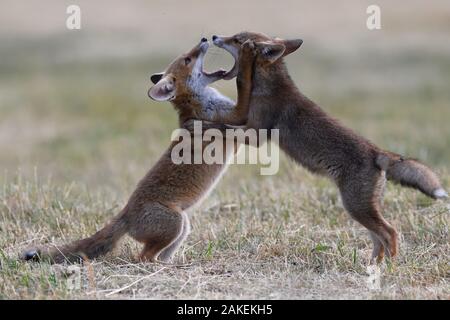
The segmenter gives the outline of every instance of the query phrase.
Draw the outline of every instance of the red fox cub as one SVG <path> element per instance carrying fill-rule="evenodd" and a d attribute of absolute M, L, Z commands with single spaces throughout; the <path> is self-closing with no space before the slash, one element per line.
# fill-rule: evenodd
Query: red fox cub
<path fill-rule="evenodd" d="M 61 263 L 65 261 L 75 262 L 84 259 L 92 259 L 109 252 L 123 235 L 127 233 L 136 240 L 145 244 L 139 258 L 144 261 L 169 261 L 190 231 L 189 218 L 185 211 L 201 200 L 214 186 L 224 171 L 225 164 L 174 164 L 171 158 L 171 150 L 177 142 L 173 142 L 159 160 L 140 182 L 122 211 L 105 227 L 90 237 L 59 247 L 45 247 L 26 250 L 21 257 L 26 260 L 35 260 L 44 259 L 54 263 Z M 151 75 L 151 80 L 155 84 L 149 91 L 149 95 L 152 99 L 160 101 L 170 101 L 178 112 L 181 126 L 192 119 L 204 119 L 224 123 L 237 124 L 236 119 L 241 119 L 245 124 L 247 107 L 250 91 L 253 60 L 252 51 L 244 49 L 240 61 L 238 81 L 238 105 L 208 85 L 222 78 L 225 74 L 222 70 L 209 74 L 203 71 L 203 60 L 209 45 L 205 37 L 191 51 L 175 59 L 163 73 Z M 225 157 L 233 156 L 233 150 L 227 150 Z M 222 130 L 225 125 L 210 125 Z"/>
<path fill-rule="evenodd" d="M 416 188 L 431 198 L 445 198 L 447 194 L 442 187 L 436 174 L 423 164 L 414 159 L 407 159 L 397 154 L 383 150 L 344 126 L 328 115 L 317 105 L 306 97 L 299 91 L 290 77 L 282 58 L 296 50 L 302 45 L 302 40 L 290 40 L 274 39 L 259 33 L 244 32 L 228 37 L 213 36 L 213 43 L 229 52 L 236 60 L 241 50 L 241 44 L 249 40 L 254 42 L 253 49 L 256 56 L 252 81 L 252 89 L 248 114 L 247 127 L 257 129 L 279 129 L 279 147 L 297 162 L 313 172 L 326 175 L 336 183 L 340 191 L 344 206 L 351 216 L 369 230 L 374 245 L 371 262 L 381 262 L 385 253 L 387 257 L 394 257 L 397 252 L 397 231 L 381 216 L 381 199 L 385 178 L 409 187 Z M 236 64 L 224 78 L 230 79 L 237 75 L 238 65 Z"/>

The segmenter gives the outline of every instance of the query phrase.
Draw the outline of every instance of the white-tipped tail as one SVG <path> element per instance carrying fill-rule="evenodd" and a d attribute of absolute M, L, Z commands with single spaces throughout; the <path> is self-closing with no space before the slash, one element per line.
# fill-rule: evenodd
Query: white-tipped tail
<path fill-rule="evenodd" d="M 435 198 L 448 198 L 448 194 L 447 193 L 444 189 L 440 188 L 435 190 L 434 189 L 433 195 L 434 193 Z"/>

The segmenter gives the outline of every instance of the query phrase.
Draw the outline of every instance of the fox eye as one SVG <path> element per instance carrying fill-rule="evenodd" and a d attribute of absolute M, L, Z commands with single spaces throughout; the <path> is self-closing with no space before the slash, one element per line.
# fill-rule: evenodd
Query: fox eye
<path fill-rule="evenodd" d="M 240 43 L 239 39 L 235 38 L 234 39 L 234 43 L 239 44 Z"/>
<path fill-rule="evenodd" d="M 191 62 L 191 58 L 187 57 L 185 59 L 185 65 L 187 65 Z"/>

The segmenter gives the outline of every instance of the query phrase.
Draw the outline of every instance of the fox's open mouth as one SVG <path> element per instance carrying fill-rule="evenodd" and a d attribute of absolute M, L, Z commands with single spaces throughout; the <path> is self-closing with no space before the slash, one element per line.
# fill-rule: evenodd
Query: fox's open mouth
<path fill-rule="evenodd" d="M 218 47 L 223 49 L 231 54 L 231 55 L 234 59 L 234 64 L 232 68 L 227 72 L 223 75 L 223 79 L 227 80 L 231 80 L 233 78 L 237 76 L 238 68 L 238 62 L 237 64 L 238 58 L 238 50 L 237 50 L 233 47 L 228 46 L 224 44 L 223 39 L 220 37 L 215 36 L 213 39 L 213 43 Z"/>
<path fill-rule="evenodd" d="M 224 74 L 223 79 L 228 80 L 230 80 L 237 76 L 238 67 L 237 64 L 237 59 L 230 51 L 226 50 L 228 52 L 233 56 L 234 60 L 234 64 L 232 68 L 227 72 Z"/>
<path fill-rule="evenodd" d="M 211 77 L 218 78 L 222 79 L 227 73 L 225 70 L 221 69 L 218 70 L 214 72 L 206 72 L 204 69 L 204 62 L 203 60 L 206 54 L 209 47 L 209 43 L 205 41 L 201 43 L 200 48 L 200 57 L 202 65 L 201 70 L 202 74 L 207 77 Z"/>

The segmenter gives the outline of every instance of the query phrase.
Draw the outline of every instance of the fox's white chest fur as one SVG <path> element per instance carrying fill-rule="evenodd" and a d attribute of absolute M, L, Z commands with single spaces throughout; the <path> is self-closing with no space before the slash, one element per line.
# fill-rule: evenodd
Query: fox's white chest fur
<path fill-rule="evenodd" d="M 223 118 L 226 114 L 230 113 L 234 106 L 235 106 L 235 102 L 229 98 L 223 95 L 217 90 L 210 87 L 206 87 L 203 93 L 203 95 L 199 96 L 205 114 L 208 118 L 212 119 L 216 115 Z"/>
<path fill-rule="evenodd" d="M 223 95 L 216 89 L 205 85 L 201 79 L 195 77 L 191 77 L 188 81 L 188 85 L 192 91 L 194 95 L 194 99 L 200 102 L 203 109 L 202 113 L 205 119 L 214 119 L 216 114 L 220 117 L 225 115 L 229 113 L 233 108 L 235 106 L 235 102 L 231 99 Z"/>

